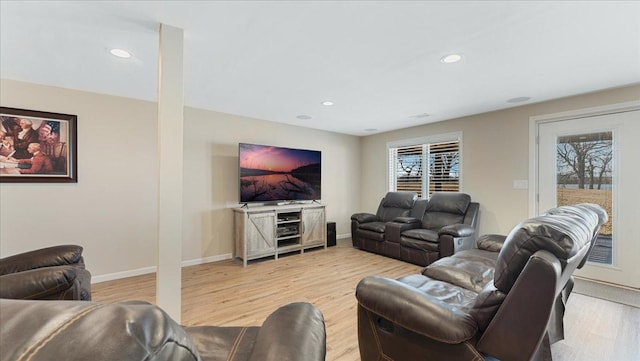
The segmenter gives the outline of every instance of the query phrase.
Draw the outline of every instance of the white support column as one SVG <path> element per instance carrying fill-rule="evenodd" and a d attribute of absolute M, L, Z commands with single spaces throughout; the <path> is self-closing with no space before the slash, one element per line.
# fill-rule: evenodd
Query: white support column
<path fill-rule="evenodd" d="M 156 280 L 156 303 L 180 324 L 181 315 L 181 270 L 182 226 L 183 160 L 183 30 L 162 24 L 160 24 L 158 96 L 158 153 L 159 157 L 158 224 L 158 268 Z"/>

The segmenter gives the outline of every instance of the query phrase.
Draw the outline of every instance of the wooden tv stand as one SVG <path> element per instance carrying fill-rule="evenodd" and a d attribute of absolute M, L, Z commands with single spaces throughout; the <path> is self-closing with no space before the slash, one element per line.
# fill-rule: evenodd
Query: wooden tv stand
<path fill-rule="evenodd" d="M 326 240 L 326 223 L 325 206 L 321 204 L 288 204 L 290 205 L 263 206 L 244 208 L 234 208 L 235 238 L 235 246 L 234 257 L 242 259 L 243 266 L 247 266 L 247 261 L 260 258 L 273 256 L 277 260 L 279 254 L 294 252 L 302 252 L 306 249 L 318 247 L 327 247 Z"/>

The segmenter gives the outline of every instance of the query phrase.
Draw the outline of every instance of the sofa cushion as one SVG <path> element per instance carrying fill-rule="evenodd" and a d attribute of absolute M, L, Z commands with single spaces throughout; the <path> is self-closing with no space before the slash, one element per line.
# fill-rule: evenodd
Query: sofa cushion
<path fill-rule="evenodd" d="M 382 206 L 385 208 L 396 208 L 411 209 L 413 206 L 417 198 L 417 194 L 413 192 L 388 192 L 382 202 Z"/>
<path fill-rule="evenodd" d="M 380 242 L 385 242 L 384 237 L 385 233 L 376 231 L 362 229 L 358 229 L 356 232 L 357 237 L 362 238 L 360 239 L 366 240 Z"/>
<path fill-rule="evenodd" d="M 426 294 L 438 299 L 443 302 L 460 309 L 468 312 L 474 305 L 477 293 L 461 287 L 437 280 L 432 279 L 426 276 L 418 274 L 414 274 L 408 276 L 402 277 L 396 280 L 400 282 L 415 288 Z"/>
<path fill-rule="evenodd" d="M 398 217 L 407 217 L 410 215 L 417 197 L 417 194 L 413 192 L 388 192 L 380 204 L 377 213 L 378 219 L 384 222 L 389 222 Z"/>
<path fill-rule="evenodd" d="M 363 223 L 358 227 L 362 230 L 367 230 L 379 233 L 384 233 L 386 223 L 384 222 L 370 222 L 368 223 Z"/>
<path fill-rule="evenodd" d="M 471 201 L 471 197 L 468 194 L 452 192 L 437 192 L 432 194 L 427 205 L 426 212 L 440 212 L 461 215 L 465 214 Z"/>
<path fill-rule="evenodd" d="M 407 240 L 412 239 L 421 240 L 419 241 L 438 243 L 439 236 L 437 231 L 426 229 L 411 229 L 413 230 L 408 230 L 402 233 L 401 240 L 401 244 L 403 239 Z"/>
<path fill-rule="evenodd" d="M 417 239 L 407 238 L 402 237 L 400 241 L 401 247 L 415 250 L 419 250 L 427 252 L 433 252 L 438 253 L 439 249 L 439 243 L 435 242 L 436 243 Z"/>
<path fill-rule="evenodd" d="M 423 228 L 437 230 L 447 225 L 463 223 L 466 212 L 471 202 L 471 198 L 468 194 L 449 192 L 435 192 L 429 200 L 423 219 Z"/>
<path fill-rule="evenodd" d="M 497 253 L 482 250 L 472 249 L 473 250 L 462 251 L 451 257 L 445 257 L 438 260 L 425 268 L 421 274 L 437 280 L 450 283 L 455 285 L 475 292 L 480 293 L 487 284 L 491 284 L 493 280 L 496 261 Z"/>
<path fill-rule="evenodd" d="M 492 250 L 477 249 L 473 248 L 475 249 L 471 249 L 459 251 L 452 257 L 468 259 L 481 259 L 488 264 L 492 264 L 494 268 L 497 261 L 499 254 L 500 253 Z"/>

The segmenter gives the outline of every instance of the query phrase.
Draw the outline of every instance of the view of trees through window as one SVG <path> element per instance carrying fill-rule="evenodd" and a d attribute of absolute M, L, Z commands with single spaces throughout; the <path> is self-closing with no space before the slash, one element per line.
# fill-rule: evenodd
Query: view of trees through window
<path fill-rule="evenodd" d="M 597 133 L 564 136 L 558 137 L 557 146 L 557 206 L 589 202 L 599 204 L 609 213 L 609 220 L 600 230 L 600 236 L 590 256 L 589 261 L 610 264 L 612 263 L 612 221 L 613 217 L 612 208 L 613 163 L 613 132 L 601 132 Z"/>
<path fill-rule="evenodd" d="M 437 191 L 460 191 L 460 163 L 459 140 L 451 141 L 390 148 L 390 178 L 391 190 L 400 191 L 412 191 L 417 193 L 419 197 L 423 198 L 423 192 L 430 194 Z M 428 168 L 427 174 L 423 171 Z"/>

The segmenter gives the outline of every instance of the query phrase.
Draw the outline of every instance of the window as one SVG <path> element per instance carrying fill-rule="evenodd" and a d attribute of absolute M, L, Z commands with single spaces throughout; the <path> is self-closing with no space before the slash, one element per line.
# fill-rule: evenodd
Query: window
<path fill-rule="evenodd" d="M 427 198 L 435 191 L 455 192 L 460 191 L 461 173 L 461 133 L 453 133 L 439 136 L 388 143 L 389 165 L 389 191 L 412 191 L 417 193 L 420 198 Z"/>

